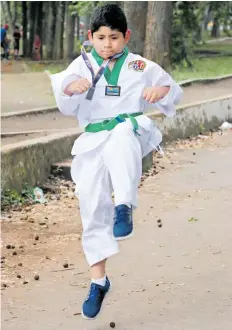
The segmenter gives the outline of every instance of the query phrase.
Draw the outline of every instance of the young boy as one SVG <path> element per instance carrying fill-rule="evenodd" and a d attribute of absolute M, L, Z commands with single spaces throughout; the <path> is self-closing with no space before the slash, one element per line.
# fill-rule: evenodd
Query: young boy
<path fill-rule="evenodd" d="M 105 296 L 110 289 L 110 282 L 106 275 L 105 267 L 107 258 L 118 252 L 117 240 L 125 239 L 131 236 L 133 232 L 132 210 L 137 207 L 137 191 L 142 173 L 142 158 L 158 146 L 162 139 L 162 135 L 150 119 L 143 114 L 147 109 L 156 108 L 166 115 L 171 116 L 175 115 L 175 105 L 179 100 L 182 93 L 181 89 L 163 69 L 156 64 L 138 55 L 133 54 L 125 47 L 130 38 L 130 32 L 127 28 L 127 23 L 124 13 L 117 5 L 109 4 L 96 9 L 91 19 L 91 28 L 88 32 L 88 36 L 93 48 L 91 53 L 86 54 L 82 49 L 82 55 L 72 62 L 66 70 L 58 74 L 52 75 L 51 80 L 58 107 L 63 114 L 77 117 L 80 126 L 85 128 L 85 132 L 75 141 L 72 152 L 75 157 L 72 164 L 71 173 L 76 186 L 76 193 L 79 199 L 83 230 L 82 242 L 85 255 L 90 266 L 92 279 L 88 296 L 83 305 L 82 314 L 85 318 L 92 319 L 96 317 L 100 310 Z M 111 197 L 114 191 L 114 205 Z"/>

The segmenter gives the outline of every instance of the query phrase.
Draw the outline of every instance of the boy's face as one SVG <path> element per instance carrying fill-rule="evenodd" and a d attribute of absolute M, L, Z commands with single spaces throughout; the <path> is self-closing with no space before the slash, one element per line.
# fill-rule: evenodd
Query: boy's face
<path fill-rule="evenodd" d="M 99 56 L 100 56 L 104 59 L 107 59 L 115 54 L 120 53 L 121 53 L 126 44 L 129 42 L 131 33 L 128 29 L 124 38 L 123 33 L 117 30 L 111 30 L 109 27 L 103 26 L 93 33 L 93 37 L 90 29 L 88 32 L 88 37 L 90 41 L 93 45 L 95 49 Z"/>

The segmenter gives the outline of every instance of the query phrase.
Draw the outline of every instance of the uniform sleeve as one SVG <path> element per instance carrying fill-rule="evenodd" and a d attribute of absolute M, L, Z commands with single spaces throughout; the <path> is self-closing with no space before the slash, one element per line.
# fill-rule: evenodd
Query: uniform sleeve
<path fill-rule="evenodd" d="M 59 73 L 51 75 L 50 77 L 53 91 L 57 105 L 58 109 L 65 115 L 70 116 L 77 116 L 78 110 L 81 100 L 85 97 L 85 93 L 81 94 L 74 94 L 71 96 L 66 95 L 64 92 L 65 88 L 73 81 L 80 78 L 80 73 L 81 57 L 79 57 L 71 63 L 67 69 Z"/>
<path fill-rule="evenodd" d="M 164 98 L 157 102 L 151 105 L 155 108 L 157 109 L 162 113 L 169 117 L 171 117 L 175 115 L 176 114 L 176 110 L 175 105 L 177 105 L 180 101 L 183 94 L 183 91 L 181 87 L 174 81 L 170 75 L 166 72 L 158 65 L 154 63 L 153 64 L 151 68 L 151 80 L 152 86 L 166 86 L 170 87 L 170 89 L 168 93 Z"/>

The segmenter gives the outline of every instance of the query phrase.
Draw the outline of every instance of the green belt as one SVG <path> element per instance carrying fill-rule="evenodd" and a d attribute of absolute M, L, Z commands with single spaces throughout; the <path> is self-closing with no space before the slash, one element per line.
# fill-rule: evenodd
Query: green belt
<path fill-rule="evenodd" d="M 138 129 L 138 123 L 135 117 L 142 115 L 143 115 L 143 112 L 135 112 L 137 113 L 127 114 L 121 114 L 111 120 L 105 120 L 102 122 L 98 123 L 88 124 L 85 128 L 85 132 L 90 132 L 94 133 L 99 132 L 104 130 L 108 130 L 109 131 L 115 128 L 119 123 L 124 122 L 126 118 L 129 118 L 133 126 L 133 130 L 135 133 L 135 134 L 139 135 L 137 131 Z"/>

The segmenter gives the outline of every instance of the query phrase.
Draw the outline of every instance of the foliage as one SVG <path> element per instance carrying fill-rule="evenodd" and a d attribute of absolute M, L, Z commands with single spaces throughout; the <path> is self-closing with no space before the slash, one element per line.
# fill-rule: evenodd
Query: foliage
<path fill-rule="evenodd" d="M 95 8 L 102 6 L 108 3 L 112 3 L 110 4 L 117 3 L 115 4 L 120 5 L 120 1 L 79 1 L 77 2 L 73 2 L 69 7 L 73 15 L 74 14 L 78 14 L 79 16 L 90 15 L 91 15 Z"/>
<path fill-rule="evenodd" d="M 94 9 L 98 6 L 103 4 L 105 2 L 101 1 L 80 1 L 76 2 L 73 2 L 69 7 L 71 11 L 72 15 L 77 14 L 80 16 L 87 15 L 91 15 Z"/>
<path fill-rule="evenodd" d="M 193 49 L 197 43 L 202 42 L 204 43 L 204 39 L 207 34 L 203 33 L 207 26 L 208 22 L 217 19 L 219 29 L 220 24 L 224 26 L 224 30 L 229 36 L 229 32 L 226 27 L 232 22 L 232 3 L 224 1 L 175 1 L 173 8 L 173 18 L 172 41 L 172 63 L 175 65 L 186 61 L 187 64 L 191 69 L 192 65 L 190 59 Z"/>
<path fill-rule="evenodd" d="M 181 81 L 189 79 L 206 78 L 212 78 L 225 75 L 232 74 L 231 57 L 227 56 L 223 57 L 203 58 L 196 58 L 192 59 L 193 69 L 188 68 L 186 64 L 176 65 L 175 69 L 172 70 L 170 74 L 177 81 Z"/>
<path fill-rule="evenodd" d="M 180 63 L 185 60 L 190 68 L 192 65 L 189 59 L 189 57 L 191 54 L 193 46 L 193 31 L 197 23 L 197 17 L 195 14 L 195 10 L 198 4 L 194 1 L 189 2 L 183 1 L 179 1 L 174 3 L 173 14 L 172 40 L 172 62 L 174 65 Z"/>
<path fill-rule="evenodd" d="M 7 189 L 3 191 L 2 189 L 1 194 L 1 210 L 4 211 L 8 210 L 8 209 L 20 206 L 24 204 L 32 204 L 33 202 L 33 188 L 25 184 L 20 194 L 16 191 Z"/>

